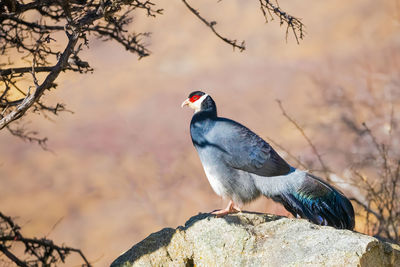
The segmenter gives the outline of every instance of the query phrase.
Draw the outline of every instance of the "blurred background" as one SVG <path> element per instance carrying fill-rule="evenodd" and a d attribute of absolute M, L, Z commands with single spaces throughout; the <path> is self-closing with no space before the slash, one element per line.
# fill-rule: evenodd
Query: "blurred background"
<path fill-rule="evenodd" d="M 0 135 L 0 211 L 16 218 L 26 236 L 46 236 L 57 242 L 80 248 L 95 266 L 107 266 L 122 253 L 154 231 L 183 224 L 190 216 L 224 207 L 226 203 L 212 191 L 190 139 L 189 128 L 192 111 L 179 107 L 191 91 L 202 90 L 210 94 L 216 102 L 220 116 L 228 117 L 244 124 L 264 138 L 270 138 L 283 147 L 275 147 L 292 165 L 299 166 L 289 153 L 317 171 L 321 169 L 316 156 L 299 131 L 283 115 L 275 99 L 281 100 L 286 112 L 299 123 L 318 149 L 324 161 L 336 175 L 337 186 L 348 195 L 365 199 L 363 193 L 343 181 L 350 181 L 352 168 L 365 161 L 365 155 L 373 154 L 369 137 L 361 134 L 363 121 L 381 141 L 398 148 L 397 122 L 400 93 L 400 4 L 398 0 L 379 1 L 365 0 L 343 1 L 281 0 L 282 10 L 302 19 L 308 33 L 298 46 L 292 34 L 285 42 L 285 29 L 275 20 L 266 24 L 257 1 L 230 1 L 192 1 L 204 17 L 218 22 L 216 27 L 220 33 L 232 39 L 246 40 L 245 52 L 233 51 L 188 11 L 181 1 L 154 1 L 165 13 L 155 18 L 135 17 L 132 30 L 153 32 L 147 42 L 152 55 L 139 61 L 115 42 L 104 42 L 91 38 L 90 47 L 80 55 L 95 69 L 93 74 L 64 73 L 59 76 L 57 89 L 43 97 L 48 102 L 64 102 L 73 113 L 65 112 L 56 117 L 46 119 L 32 113 L 22 122 L 28 127 L 49 138 L 47 152 L 37 145 L 23 142 L 2 130 Z M 244 207 L 245 210 L 288 215 L 284 208 L 264 198 Z M 356 230 L 365 232 L 364 221 L 358 217 Z M 375 171 L 360 166 L 367 174 Z"/>

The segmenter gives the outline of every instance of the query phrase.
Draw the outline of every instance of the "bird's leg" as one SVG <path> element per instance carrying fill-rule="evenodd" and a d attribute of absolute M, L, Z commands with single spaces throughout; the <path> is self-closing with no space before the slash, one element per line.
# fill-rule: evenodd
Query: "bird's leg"
<path fill-rule="evenodd" d="M 239 208 L 231 199 L 227 207 L 224 209 L 214 211 L 210 214 L 213 214 L 217 216 L 217 217 L 221 217 L 226 215 L 229 214 L 241 212 L 240 206 Z"/>

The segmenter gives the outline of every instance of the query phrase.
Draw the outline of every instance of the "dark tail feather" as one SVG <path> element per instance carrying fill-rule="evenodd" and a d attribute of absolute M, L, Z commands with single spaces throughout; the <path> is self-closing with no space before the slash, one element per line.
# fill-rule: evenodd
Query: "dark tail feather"
<path fill-rule="evenodd" d="M 339 191 L 313 175 L 307 174 L 306 180 L 304 182 L 301 187 L 293 192 L 285 192 L 278 196 L 274 196 L 273 200 L 282 203 L 286 209 L 296 217 L 298 215 L 303 218 L 306 218 L 315 224 L 332 226 L 339 229 L 347 229 L 352 230 L 355 226 L 353 206 L 349 200 Z"/>

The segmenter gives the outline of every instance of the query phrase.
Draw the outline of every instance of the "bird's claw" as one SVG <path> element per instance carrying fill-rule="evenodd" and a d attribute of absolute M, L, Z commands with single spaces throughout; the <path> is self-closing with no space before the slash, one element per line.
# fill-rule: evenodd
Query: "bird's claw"
<path fill-rule="evenodd" d="M 230 211 L 228 209 L 228 211 L 224 209 L 220 209 L 222 210 L 217 210 L 210 213 L 217 216 L 215 217 L 222 217 L 229 214 L 232 214 L 240 212 L 241 211 L 236 210 Z"/>
<path fill-rule="evenodd" d="M 226 215 L 236 213 L 241 212 L 241 209 L 237 206 L 235 205 L 233 201 L 230 201 L 228 205 L 225 209 L 215 210 L 212 212 L 210 213 L 217 216 L 215 217 L 222 217 Z"/>

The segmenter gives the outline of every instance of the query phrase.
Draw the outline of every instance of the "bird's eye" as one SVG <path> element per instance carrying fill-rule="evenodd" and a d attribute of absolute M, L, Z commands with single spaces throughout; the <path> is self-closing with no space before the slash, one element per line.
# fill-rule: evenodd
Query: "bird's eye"
<path fill-rule="evenodd" d="M 196 95 L 191 98 L 191 102 L 193 102 L 199 99 L 199 97 L 200 96 Z"/>

